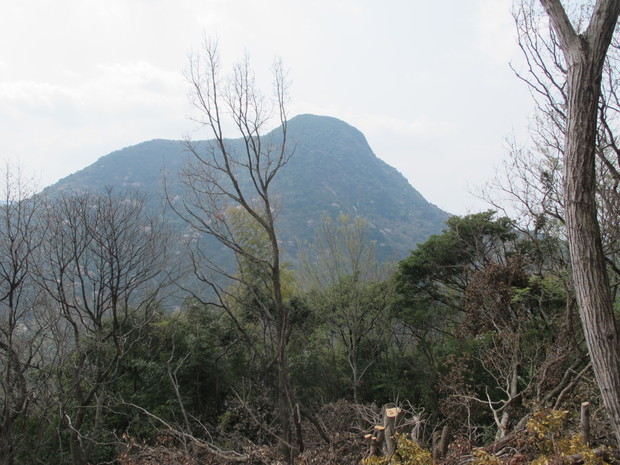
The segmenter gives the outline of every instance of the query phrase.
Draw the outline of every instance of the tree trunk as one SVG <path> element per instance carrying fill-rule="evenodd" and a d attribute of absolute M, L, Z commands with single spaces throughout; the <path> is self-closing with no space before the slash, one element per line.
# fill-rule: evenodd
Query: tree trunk
<path fill-rule="evenodd" d="M 300 420 L 294 411 L 295 402 L 290 380 L 288 360 L 288 347 L 290 327 L 289 311 L 284 302 L 282 291 L 280 264 L 280 252 L 275 232 L 274 221 L 268 201 L 266 200 L 266 210 L 268 219 L 269 231 L 272 253 L 272 273 L 271 280 L 273 284 L 273 296 L 277 321 L 277 352 L 276 359 L 278 375 L 278 411 L 279 421 L 282 430 L 279 447 L 288 465 L 292 464 L 298 452 L 303 452 L 303 442 L 300 429 L 296 427 L 298 451 L 294 450 L 293 443 L 293 433 L 292 422 L 297 427 Z"/>
<path fill-rule="evenodd" d="M 69 442 L 72 465 L 87 465 L 87 461 L 83 458 L 83 451 L 80 437 L 78 432 L 74 430 L 70 430 L 70 435 Z"/>
<path fill-rule="evenodd" d="M 600 67 L 588 60 L 587 44 L 582 43 L 569 72 L 569 113 L 566 144 L 565 167 L 565 203 L 567 230 L 574 281 L 584 332 L 598 385 L 617 438 L 620 444 L 620 347 L 611 298 L 610 284 L 607 272 L 597 216 L 596 198 L 595 155 L 597 108 L 601 80 Z"/>
<path fill-rule="evenodd" d="M 14 453 L 13 442 L 11 436 L 10 422 L 6 422 L 6 423 L 0 426 L 0 465 L 13 465 L 14 461 Z"/>
<path fill-rule="evenodd" d="M 292 410 L 289 399 L 290 391 L 290 382 L 288 374 L 288 361 L 285 346 L 280 340 L 277 357 L 278 383 L 278 414 L 281 431 L 280 442 L 279 447 L 282 455 L 285 459 L 287 464 L 292 464 L 294 459 L 295 454 L 292 445 L 292 430 L 291 426 Z"/>
<path fill-rule="evenodd" d="M 568 66 L 568 101 L 564 161 L 565 171 L 564 182 L 565 214 L 573 277 L 581 318 L 593 368 L 602 397 L 617 438 L 620 444 L 620 345 L 614 316 L 609 282 L 597 216 L 596 193 L 595 157 L 597 127 L 597 111 L 601 88 L 602 70 L 606 55 L 620 11 L 620 0 L 598 0 L 591 21 L 585 33 L 578 35 L 572 26 L 559 0 L 540 0 L 549 16 L 560 41 Z"/>

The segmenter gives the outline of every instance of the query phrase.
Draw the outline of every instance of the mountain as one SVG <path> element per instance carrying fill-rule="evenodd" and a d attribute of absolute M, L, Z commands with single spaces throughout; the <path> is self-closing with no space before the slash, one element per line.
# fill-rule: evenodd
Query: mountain
<path fill-rule="evenodd" d="M 275 178 L 272 193 L 279 201 L 281 208 L 278 218 L 279 235 L 289 258 L 295 260 L 297 243 L 313 241 L 314 228 L 323 213 L 336 217 L 339 213 L 364 217 L 369 221 L 369 236 L 378 243 L 378 255 L 381 260 L 398 260 L 406 257 L 411 249 L 430 235 L 441 231 L 449 215 L 423 198 L 398 171 L 381 160 L 373 153 L 364 136 L 359 130 L 336 118 L 311 115 L 299 115 L 288 122 L 288 136 L 295 149 L 292 157 Z M 49 193 L 76 190 L 94 190 L 110 187 L 120 190 L 130 188 L 147 193 L 153 202 L 160 203 L 163 198 L 163 178 L 165 174 L 170 192 L 176 192 L 179 187 L 177 177 L 188 156 L 183 141 L 151 140 L 110 153 L 84 169 L 65 178 L 45 190 Z"/>

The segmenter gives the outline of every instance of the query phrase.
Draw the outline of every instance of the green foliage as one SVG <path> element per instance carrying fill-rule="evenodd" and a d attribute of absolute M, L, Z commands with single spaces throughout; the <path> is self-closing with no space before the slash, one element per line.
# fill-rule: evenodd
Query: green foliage
<path fill-rule="evenodd" d="M 431 236 L 426 242 L 419 244 L 416 250 L 412 251 L 409 257 L 401 261 L 396 276 L 403 306 L 416 306 L 417 302 L 427 303 L 432 302 L 440 302 L 448 307 L 460 308 L 460 296 L 467 286 L 472 272 L 479 270 L 491 262 L 500 260 L 510 248 L 509 245 L 515 241 L 516 235 L 508 218 L 494 219 L 495 212 L 489 211 L 460 217 L 450 217 L 442 234 Z"/>
<path fill-rule="evenodd" d="M 471 356 L 481 342 L 470 336 L 459 337 L 465 327 L 479 328 L 486 320 L 480 315 L 467 315 L 467 290 L 477 282 L 476 275 L 491 266 L 499 267 L 513 253 L 517 235 L 508 218 L 496 218 L 493 210 L 460 217 L 450 217 L 442 234 L 432 236 L 411 253 L 408 258 L 400 262 L 394 278 L 398 294 L 394 307 L 393 316 L 400 326 L 399 338 L 410 338 L 410 346 L 399 355 L 405 360 L 415 360 L 409 371 L 416 371 L 419 379 L 425 379 L 431 385 L 436 384 L 439 375 L 453 371 L 461 356 Z M 438 392 L 425 390 L 421 384 L 416 392 L 416 399 L 425 399 L 424 405 L 435 408 L 440 401 Z M 471 362 L 468 367 L 477 371 L 477 379 L 467 384 L 482 385 L 484 374 L 479 364 Z M 471 344 L 463 339 L 472 339 Z M 455 411 L 451 406 L 448 411 Z M 509 298 L 515 297 L 511 292 Z M 477 306 L 471 305 L 472 310 Z"/>
<path fill-rule="evenodd" d="M 223 447 L 233 450 L 238 449 L 241 444 L 273 444 L 275 438 L 268 433 L 269 428 L 273 428 L 275 407 L 267 394 L 269 390 L 265 386 L 259 387 L 256 392 L 248 399 L 241 399 L 237 397 L 232 397 L 227 400 L 224 411 L 217 419 L 216 431 Z"/>
<path fill-rule="evenodd" d="M 429 451 L 423 448 L 413 441 L 402 434 L 395 434 L 396 447 L 393 454 L 388 456 L 374 456 L 363 459 L 361 465 L 433 465 L 432 455 Z"/>
<path fill-rule="evenodd" d="M 283 265 L 281 269 L 283 298 L 288 318 L 288 363 L 297 401 L 308 410 L 342 398 L 355 398 L 360 403 L 382 403 L 404 398 L 473 438 L 493 439 L 497 431 L 496 420 L 506 411 L 508 430 L 524 416 L 528 408 L 550 392 L 571 393 L 557 388 L 568 369 L 582 371 L 586 359 L 575 332 L 565 269 L 560 267 L 561 249 L 557 241 L 543 237 L 529 238 L 516 233 L 509 220 L 487 212 L 449 219 L 443 234 L 432 236 L 401 262 L 393 277 L 377 262 L 375 222 L 342 214 L 346 209 L 335 207 L 318 222 L 305 222 L 306 229 L 325 232 L 324 240 L 307 257 L 314 266 L 312 279 Z M 237 256 L 236 284 L 223 290 L 225 309 L 190 299 L 172 313 L 160 307 L 154 315 L 101 322 L 105 334 L 112 328 L 122 329 L 124 353 L 113 365 L 114 373 L 95 397 L 101 400 L 101 412 L 89 407 L 80 431 L 87 440 L 111 445 L 97 447 L 91 457 L 94 462 L 112 462 L 116 438 L 125 433 L 140 442 L 155 439 L 162 424 L 145 414 L 145 410 L 178 428 L 227 448 L 239 448 L 250 442 L 273 443 L 273 436 L 259 427 L 258 423 L 277 430 L 277 378 L 274 367 L 273 293 L 268 281 L 270 250 L 269 239 L 253 218 L 235 209 L 224 210 L 232 233 L 257 260 Z M 63 414 L 34 411 L 13 425 L 21 439 L 18 458 L 25 463 L 67 462 L 70 429 Z M 97 374 L 96 369 L 85 369 L 81 378 L 72 384 L 73 368 L 82 361 L 93 366 L 98 357 L 113 358 L 116 348 L 112 337 L 103 341 L 84 333 L 78 351 L 66 346 L 67 355 L 53 367 L 40 367 L 60 374 L 48 391 L 47 402 L 67 385 L 83 391 Z M 530 447 L 547 456 L 585 450 L 574 437 L 565 438 L 554 416 L 533 415 Z M 431 464 L 430 454 L 401 436 L 394 456 L 369 458 L 365 464 Z M 76 399 L 66 395 L 62 407 L 70 414 L 81 407 Z M 475 463 L 494 465 L 496 458 L 480 451 Z M 36 444 L 30 439 L 39 428 L 47 439 Z M 364 142 L 357 136 L 351 135 L 356 143 Z M 555 398 L 539 403 L 549 406 Z"/>
<path fill-rule="evenodd" d="M 377 366 L 383 359 L 382 354 L 386 351 L 390 322 L 390 289 L 388 284 L 383 282 L 356 283 L 352 277 L 344 277 L 342 282 L 326 289 L 322 292 L 315 290 L 309 294 L 307 303 L 314 326 L 304 333 L 304 347 L 301 353 L 297 352 L 301 347 L 294 342 L 291 361 L 300 390 L 307 392 L 314 390 L 315 394 L 321 393 L 324 398 L 334 401 L 341 397 L 351 397 L 353 386 L 356 394 L 360 396 L 358 400 L 375 398 L 377 391 L 375 387 L 383 373 Z"/>
<path fill-rule="evenodd" d="M 178 384 L 183 405 L 197 420 L 207 422 L 223 412 L 225 400 L 230 394 L 230 379 L 233 374 L 246 371 L 244 366 L 234 367 L 236 337 L 210 308 L 191 301 L 186 303 L 182 311 L 158 315 L 144 330 L 141 338 L 135 342 L 121 366 L 122 374 L 113 386 L 113 392 L 116 397 L 137 405 L 168 421 L 183 424 L 183 419 L 180 415 L 181 408 L 172 383 Z M 133 437 L 146 438 L 153 433 L 153 425 L 148 421 L 134 420 L 131 425 Z M 121 416 L 134 417 L 138 412 L 126 406 Z M 129 426 L 120 422 L 116 429 L 122 429 Z"/>
<path fill-rule="evenodd" d="M 490 453 L 483 449 L 478 449 L 474 451 L 474 456 L 475 458 L 473 462 L 474 465 L 501 465 L 502 463 L 500 458 Z"/>
<path fill-rule="evenodd" d="M 386 350 L 394 294 L 391 280 L 387 279 L 387 271 L 375 259 L 376 244 L 368 239 L 368 222 L 360 217 L 350 218 L 342 213 L 335 222 L 325 214 L 317 227 L 314 242 L 302 258 L 303 272 L 302 278 L 308 289 L 307 300 L 319 323 L 313 334 L 321 342 L 316 346 L 322 353 L 318 354 L 320 360 L 327 362 L 332 359 L 331 366 L 327 369 L 338 373 L 338 392 L 343 384 L 349 384 L 349 392 L 356 401 L 367 395 L 372 398 L 369 376 L 381 355 Z"/>
<path fill-rule="evenodd" d="M 562 460 L 567 457 L 576 454 L 580 454 L 585 465 L 599 465 L 605 463 L 602 458 L 596 456 L 592 450 L 583 440 L 580 434 L 570 434 L 570 429 L 568 428 L 569 412 L 551 409 L 537 409 L 528 421 L 526 427 L 528 437 L 527 441 L 539 455 L 536 459 L 530 462 L 534 465 L 547 465 L 554 456 Z"/>
<path fill-rule="evenodd" d="M 585 444 L 580 434 L 572 434 L 569 424 L 569 412 L 551 409 L 538 409 L 533 412 L 526 425 L 524 442 L 521 446 L 521 450 L 525 455 L 520 455 L 521 459 L 513 459 L 519 463 L 529 463 L 533 465 L 547 465 L 551 463 L 565 463 L 574 462 L 574 456 L 579 455 L 582 459 L 578 462 L 589 465 L 601 465 L 606 463 L 601 457 L 597 456 L 591 448 Z M 502 459 L 484 449 L 475 449 L 473 465 L 499 465 L 503 463 Z"/>
<path fill-rule="evenodd" d="M 395 277 L 398 293 L 393 316 L 402 325 L 399 337 L 410 336 L 412 341 L 400 355 L 402 361 L 416 354 L 424 354 L 427 362 L 438 375 L 439 392 L 430 398 L 454 425 L 470 424 L 468 433 L 491 439 L 501 427 L 500 420 L 510 426 L 527 413 L 527 404 L 550 401 L 545 397 L 549 391 L 560 392 L 564 371 L 573 366 L 583 367 L 583 345 L 568 329 L 577 323 L 574 312 L 565 313 L 571 299 L 566 295 L 570 291 L 561 242 L 557 237 L 547 237 L 541 232 L 532 236 L 517 232 L 509 218 L 497 218 L 492 210 L 467 216 L 449 218 L 442 234 L 432 236 L 400 263 Z M 534 385 L 545 388 L 529 389 Z"/>
<path fill-rule="evenodd" d="M 558 446 L 558 442 L 565 434 L 569 412 L 549 409 L 538 409 L 532 415 L 526 424 L 526 428 L 529 438 L 529 442 L 534 445 L 541 452 L 546 454 L 557 452 Z"/>

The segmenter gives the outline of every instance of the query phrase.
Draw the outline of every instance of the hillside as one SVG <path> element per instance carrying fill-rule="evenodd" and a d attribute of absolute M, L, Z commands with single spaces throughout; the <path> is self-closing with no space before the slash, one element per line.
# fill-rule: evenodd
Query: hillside
<path fill-rule="evenodd" d="M 396 260 L 404 258 L 408 252 L 430 235 L 441 231 L 448 214 L 424 199 L 398 171 L 381 160 L 373 153 L 363 134 L 343 121 L 327 116 L 301 115 L 289 120 L 289 138 L 295 149 L 294 155 L 277 177 L 272 193 L 280 198 L 281 210 L 278 217 L 279 235 L 290 258 L 295 258 L 297 243 L 312 240 L 314 228 L 323 212 L 335 217 L 340 213 L 368 218 L 371 238 L 377 241 L 379 256 L 382 260 Z M 183 141 L 153 140 L 119 150 L 102 157 L 91 165 L 63 179 L 47 189 L 48 193 L 70 190 L 95 190 L 107 187 L 118 189 L 132 188 L 147 193 L 155 205 L 163 200 L 163 177 L 166 176 L 169 189 L 174 192 L 178 187 L 177 174 L 188 156 Z"/>

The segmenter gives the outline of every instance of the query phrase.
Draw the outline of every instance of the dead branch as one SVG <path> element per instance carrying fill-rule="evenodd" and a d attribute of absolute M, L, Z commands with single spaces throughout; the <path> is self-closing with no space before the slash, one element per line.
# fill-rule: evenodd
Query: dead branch
<path fill-rule="evenodd" d="M 221 459 L 233 462 L 241 463 L 249 461 L 251 457 L 246 454 L 241 454 L 235 451 L 223 451 L 213 444 L 200 439 L 187 432 L 180 431 L 179 429 L 170 424 L 160 417 L 135 404 L 127 402 L 123 402 L 124 405 L 134 408 L 164 426 L 168 434 L 188 441 L 198 449 L 206 450 L 209 453 Z"/>

